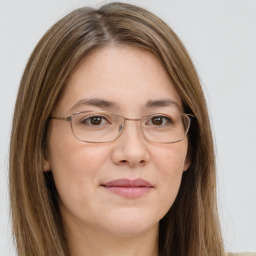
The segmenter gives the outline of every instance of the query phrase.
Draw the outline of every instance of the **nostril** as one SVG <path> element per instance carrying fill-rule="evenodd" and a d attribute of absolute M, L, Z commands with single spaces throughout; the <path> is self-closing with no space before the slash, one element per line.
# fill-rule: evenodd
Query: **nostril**
<path fill-rule="evenodd" d="M 144 160 L 142 160 L 138 163 L 143 166 L 146 164 L 146 161 Z"/>
<path fill-rule="evenodd" d="M 143 166 L 147 163 L 146 162 L 145 160 L 138 161 L 140 162 L 135 162 L 126 160 L 122 160 L 118 162 L 122 164 L 127 164 L 132 166 L 136 166 L 138 164 Z"/>

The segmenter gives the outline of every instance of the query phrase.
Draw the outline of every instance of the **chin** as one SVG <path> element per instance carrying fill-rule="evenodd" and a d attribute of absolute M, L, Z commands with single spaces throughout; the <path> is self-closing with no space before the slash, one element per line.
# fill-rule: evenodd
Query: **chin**
<path fill-rule="evenodd" d="M 158 229 L 158 223 L 157 223 L 153 225 L 138 225 L 131 223 L 133 224 L 129 224 L 125 225 L 124 224 L 120 225 L 115 225 L 108 229 L 108 232 L 117 235 L 122 236 L 137 235 L 144 234 L 149 231 L 155 229 L 159 230 Z"/>
<path fill-rule="evenodd" d="M 108 231 L 112 233 L 121 235 L 138 234 L 138 235 L 147 232 L 152 229 L 157 229 L 158 231 L 158 225 L 161 218 L 157 218 L 156 216 L 147 216 L 144 214 L 140 214 L 136 212 L 127 211 L 126 213 L 121 215 L 121 214 L 113 218 L 104 218 L 104 222 L 103 224 Z"/>

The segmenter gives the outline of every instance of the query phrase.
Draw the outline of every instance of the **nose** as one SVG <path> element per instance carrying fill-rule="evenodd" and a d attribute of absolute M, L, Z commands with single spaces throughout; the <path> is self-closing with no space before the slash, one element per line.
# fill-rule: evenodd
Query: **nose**
<path fill-rule="evenodd" d="M 139 121 L 131 121 L 127 120 L 123 131 L 121 135 L 115 142 L 115 147 L 112 153 L 112 159 L 115 164 L 121 165 L 125 165 L 130 167 L 143 166 L 149 161 L 150 157 L 147 146 L 147 142 L 145 140 L 139 127 Z"/>

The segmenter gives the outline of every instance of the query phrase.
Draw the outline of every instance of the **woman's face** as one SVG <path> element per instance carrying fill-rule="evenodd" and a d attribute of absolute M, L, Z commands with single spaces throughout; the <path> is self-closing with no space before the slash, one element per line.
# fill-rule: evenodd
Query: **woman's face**
<path fill-rule="evenodd" d="M 167 212 L 174 202 L 180 186 L 182 175 L 189 165 L 187 154 L 188 143 L 186 138 L 178 143 L 168 144 L 148 142 L 142 135 L 136 121 L 127 121 L 122 135 L 116 141 L 104 143 L 88 143 L 77 140 L 73 134 L 69 122 L 55 120 L 51 120 L 48 131 L 46 162 L 47 169 L 52 171 L 54 179 L 60 200 L 60 209 L 64 224 L 70 228 L 74 226 L 118 234 L 130 234 L 146 232 L 158 228 L 159 221 Z M 107 111 L 119 114 L 128 118 L 139 118 L 148 114 L 169 111 L 169 109 L 182 109 L 181 100 L 164 69 L 157 58 L 149 51 L 129 46 L 109 46 L 92 52 L 86 56 L 73 73 L 59 103 L 54 111 L 53 116 L 68 116 L 76 112 L 85 111 Z M 176 103 L 167 104 L 158 103 L 163 100 L 170 100 Z"/>

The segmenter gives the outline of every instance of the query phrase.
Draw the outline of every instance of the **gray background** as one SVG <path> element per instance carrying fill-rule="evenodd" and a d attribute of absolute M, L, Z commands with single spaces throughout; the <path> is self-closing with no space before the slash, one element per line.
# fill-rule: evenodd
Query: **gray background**
<path fill-rule="evenodd" d="M 211 1 L 201 0 L 183 1 L 179 0 L 137 1 L 129 0 L 125 2 L 141 5 L 152 11 L 166 21 L 182 39 L 190 54 L 199 73 L 208 103 L 214 133 L 217 163 L 219 210 L 226 249 L 230 251 L 256 251 L 256 149 L 256 116 L 255 112 L 256 102 L 256 85 L 255 81 L 256 65 L 256 0 L 219 0 Z M 110 1 L 46 0 L 42 1 L 0 0 L 0 106 L 1 110 L 0 157 L 0 202 L 0 256 L 15 256 L 10 231 L 8 188 L 8 148 L 11 122 L 16 95 L 20 79 L 24 68 L 30 54 L 37 42 L 48 28 L 65 14 L 77 7 L 90 5 L 95 7 Z"/>

